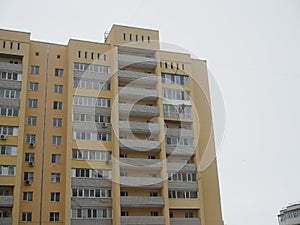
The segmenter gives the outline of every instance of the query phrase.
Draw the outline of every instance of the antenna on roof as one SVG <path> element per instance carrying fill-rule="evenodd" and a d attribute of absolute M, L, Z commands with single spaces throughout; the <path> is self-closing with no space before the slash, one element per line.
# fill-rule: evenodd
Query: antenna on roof
<path fill-rule="evenodd" d="M 105 31 L 104 34 L 104 38 L 105 42 L 106 42 L 109 32 L 107 31 Z"/>

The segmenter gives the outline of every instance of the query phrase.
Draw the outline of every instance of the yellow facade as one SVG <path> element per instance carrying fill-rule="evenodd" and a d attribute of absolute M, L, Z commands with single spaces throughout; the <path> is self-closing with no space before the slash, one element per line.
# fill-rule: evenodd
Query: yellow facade
<path fill-rule="evenodd" d="M 212 122 L 206 61 L 193 59 L 187 54 L 161 51 L 159 41 L 159 32 L 154 30 L 114 25 L 106 38 L 105 43 L 98 43 L 71 39 L 67 45 L 60 45 L 30 40 L 30 34 L 16 31 L 0 30 L 0 148 L 0 225 L 35 224 L 49 225 L 55 222 L 66 225 L 97 224 L 152 224 L 223 225 L 222 217 Z"/>

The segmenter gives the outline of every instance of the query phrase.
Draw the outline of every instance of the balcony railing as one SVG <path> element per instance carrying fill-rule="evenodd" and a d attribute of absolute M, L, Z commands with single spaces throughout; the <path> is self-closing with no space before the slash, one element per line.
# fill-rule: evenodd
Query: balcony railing
<path fill-rule="evenodd" d="M 71 219 L 71 225 L 100 225 L 100 224 L 103 225 L 111 225 L 112 223 L 112 219 L 102 218 L 96 219 L 92 219 L 87 218 L 83 219 Z"/>
<path fill-rule="evenodd" d="M 200 219 L 198 218 L 170 218 L 170 225 L 200 225 Z"/>
<path fill-rule="evenodd" d="M 75 208 L 78 207 L 111 207 L 112 205 L 112 199 L 110 198 L 86 198 L 76 197 L 72 197 L 71 206 Z"/>
<path fill-rule="evenodd" d="M 151 89 L 142 88 L 124 87 L 119 87 L 119 99 L 122 100 L 142 100 L 153 101 L 157 99 L 158 98 L 158 94 L 157 90 Z"/>
<path fill-rule="evenodd" d="M 155 123 L 136 122 L 120 121 L 119 124 L 119 128 L 121 133 L 124 132 L 128 132 L 140 134 L 159 134 L 160 130 L 160 128 L 159 124 Z"/>
<path fill-rule="evenodd" d="M 159 116 L 159 110 L 157 106 L 137 105 L 139 104 L 132 105 L 134 104 L 128 104 L 120 103 L 119 106 L 119 111 L 121 115 L 127 115 L 139 117 L 144 117 L 148 118 L 157 117 Z"/>
<path fill-rule="evenodd" d="M 119 54 L 118 56 L 119 68 L 123 68 L 127 66 L 138 68 L 153 69 L 156 67 L 156 62 L 155 58 L 151 58 L 139 56 L 131 55 Z"/>
<path fill-rule="evenodd" d="M 72 187 L 110 187 L 111 189 L 112 185 L 111 180 L 106 179 L 102 179 L 86 178 L 74 178 L 73 176 L 72 181 Z"/>
<path fill-rule="evenodd" d="M 156 152 L 160 151 L 161 147 L 160 146 L 160 142 L 158 141 L 143 140 L 127 139 L 120 139 L 120 149 L 125 150 L 133 150 L 138 151 L 145 152 L 149 151 Z"/>
<path fill-rule="evenodd" d="M 135 196 L 121 196 L 121 207 L 132 207 L 136 208 L 143 207 L 143 208 L 148 207 L 156 208 L 159 207 L 163 207 L 164 205 L 164 201 L 163 197 L 153 197 Z"/>
<path fill-rule="evenodd" d="M 143 177 L 120 177 L 121 188 L 122 187 L 131 187 L 148 188 L 162 188 L 162 178 Z"/>
<path fill-rule="evenodd" d="M 166 151 L 167 155 L 178 156 L 193 156 L 195 153 L 195 148 L 190 146 L 178 146 L 166 145 Z"/>
<path fill-rule="evenodd" d="M 156 225 L 163 225 L 165 224 L 165 220 L 164 216 L 122 216 L 121 219 L 121 224 L 124 225 L 139 224 Z"/>
<path fill-rule="evenodd" d="M 10 63 L 0 62 L 0 71 L 6 71 L 15 72 L 22 73 L 23 66 L 20 64 L 14 64 Z"/>
<path fill-rule="evenodd" d="M 0 196 L 0 207 L 13 207 L 14 203 L 14 197 L 12 196 Z"/>
<path fill-rule="evenodd" d="M 130 71 L 120 70 L 118 73 L 119 81 L 123 82 L 128 83 L 134 82 L 134 84 L 142 84 L 153 85 L 151 86 L 156 85 L 157 81 L 157 76 L 151 74 L 145 73 L 136 72 Z"/>
<path fill-rule="evenodd" d="M 184 181 L 186 182 L 178 181 L 168 181 L 168 186 L 169 190 L 176 190 L 181 191 L 179 190 L 188 191 L 197 191 L 198 189 L 198 185 L 196 181 L 190 182 Z"/>
<path fill-rule="evenodd" d="M 155 159 L 150 159 L 132 158 L 120 158 L 120 167 L 123 168 L 133 169 L 140 170 L 150 170 L 148 169 L 155 170 L 161 170 L 162 166 L 162 164 L 161 160 Z"/>
<path fill-rule="evenodd" d="M 182 129 L 170 128 L 166 128 L 165 132 L 167 136 L 172 136 L 187 137 L 191 137 L 193 136 L 193 132 L 192 130 Z"/>
<path fill-rule="evenodd" d="M 0 225 L 12 225 L 12 218 L 10 217 L 3 217 L 5 218 L 0 218 Z"/>
<path fill-rule="evenodd" d="M 167 167 L 168 171 L 173 171 L 180 172 L 178 171 L 185 172 L 194 172 L 196 171 L 196 167 L 195 164 L 191 163 L 167 163 Z"/>

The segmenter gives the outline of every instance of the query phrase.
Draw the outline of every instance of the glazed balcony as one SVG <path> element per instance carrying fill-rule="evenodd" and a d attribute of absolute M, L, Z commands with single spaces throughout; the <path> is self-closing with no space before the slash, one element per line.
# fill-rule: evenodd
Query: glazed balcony
<path fill-rule="evenodd" d="M 124 225 L 139 224 L 156 225 L 164 225 L 165 223 L 165 217 L 163 216 L 122 216 L 121 219 L 121 224 Z"/>
<path fill-rule="evenodd" d="M 143 140 L 129 139 L 120 139 L 120 149 L 125 150 L 131 150 L 143 152 L 147 152 L 150 151 L 155 152 L 159 152 L 161 148 L 160 146 L 160 142 L 158 141 Z"/>
<path fill-rule="evenodd" d="M 164 205 L 164 201 L 163 197 L 157 197 L 131 196 L 121 196 L 121 207 L 125 207 L 144 208 L 148 207 L 152 208 L 156 208 L 163 207 Z"/>
<path fill-rule="evenodd" d="M 154 69 L 156 66 L 156 62 L 155 58 L 139 56 L 135 55 L 122 54 L 118 54 L 118 56 L 119 68 L 123 68 L 127 66 L 133 67 L 135 68 Z"/>
<path fill-rule="evenodd" d="M 125 115 L 137 117 L 142 117 L 147 118 L 158 117 L 159 115 L 159 110 L 157 106 L 152 106 L 133 104 L 128 104 L 120 103 L 119 106 L 119 111 L 121 115 Z"/>
<path fill-rule="evenodd" d="M 119 127 L 120 133 L 130 132 L 136 134 L 159 134 L 160 130 L 160 128 L 159 124 L 155 123 L 137 122 L 120 121 L 119 123 Z"/>
<path fill-rule="evenodd" d="M 118 75 L 119 81 L 122 82 L 129 83 L 133 82 L 134 84 L 147 85 L 151 85 L 153 86 L 157 84 L 157 76 L 151 74 L 138 72 L 128 71 L 123 70 L 119 70 Z"/>
<path fill-rule="evenodd" d="M 120 158 L 120 167 L 126 169 L 124 168 L 128 169 L 147 170 L 147 169 L 154 170 L 161 170 L 162 168 L 162 164 L 161 160 L 155 159 L 150 159 L 132 158 Z"/>
<path fill-rule="evenodd" d="M 126 177 L 120 177 L 120 183 L 121 187 L 131 187 L 148 188 L 162 188 L 163 184 L 162 183 L 162 178 L 143 177 L 128 177 L 124 176 Z"/>
<path fill-rule="evenodd" d="M 125 87 L 119 87 L 119 99 L 122 100 L 133 100 L 137 101 L 140 100 L 153 101 L 157 100 L 158 96 L 158 94 L 157 90 L 152 89 L 140 88 L 127 87 L 129 86 Z"/>

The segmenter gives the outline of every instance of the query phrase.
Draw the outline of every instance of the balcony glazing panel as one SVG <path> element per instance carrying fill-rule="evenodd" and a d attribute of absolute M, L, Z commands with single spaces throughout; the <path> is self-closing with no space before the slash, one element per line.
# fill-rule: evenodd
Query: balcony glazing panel
<path fill-rule="evenodd" d="M 144 117 L 148 118 L 157 117 L 159 116 L 159 110 L 157 106 L 152 106 L 133 104 L 128 104 L 120 103 L 119 106 L 119 111 L 121 115 L 127 115 L 139 117 Z"/>
<path fill-rule="evenodd" d="M 142 170 L 148 170 L 146 169 L 153 170 L 161 170 L 162 166 L 162 164 L 161 160 L 155 159 L 150 159 L 132 158 L 120 158 L 120 167 L 123 168 L 133 169 Z"/>
<path fill-rule="evenodd" d="M 138 68 L 153 69 L 156 67 L 156 62 L 155 58 L 145 57 L 133 55 L 119 54 L 118 55 L 119 68 L 123 68 L 127 66 Z"/>
<path fill-rule="evenodd" d="M 156 152 L 160 151 L 161 147 L 160 146 L 160 142 L 158 141 L 143 140 L 127 139 L 120 139 L 120 149 L 125 150 L 132 150 L 145 152 L 150 151 Z"/>
<path fill-rule="evenodd" d="M 14 203 L 14 197 L 12 196 L 0 196 L 0 207 L 13 207 Z"/>
<path fill-rule="evenodd" d="M 135 72 L 131 71 L 119 70 L 118 74 L 119 80 L 119 81 L 129 83 L 134 82 L 134 84 L 143 84 L 152 85 L 156 85 L 157 81 L 157 76 L 151 74 L 145 73 Z"/>
<path fill-rule="evenodd" d="M 162 178 L 141 177 L 120 177 L 120 183 L 121 187 L 131 187 L 148 188 L 162 188 Z"/>
<path fill-rule="evenodd" d="M 164 225 L 165 223 L 165 217 L 163 216 L 122 216 L 121 219 L 121 224 L 124 225 L 135 225 L 139 224 L 154 225 Z"/>
<path fill-rule="evenodd" d="M 153 101 L 157 99 L 158 98 L 158 94 L 157 90 L 151 89 L 142 88 L 124 87 L 119 87 L 119 99 L 122 100 L 144 100 Z"/>
<path fill-rule="evenodd" d="M 121 121 L 120 120 L 119 125 L 120 132 L 127 132 L 143 134 L 159 134 L 160 130 L 160 128 L 159 124 L 155 123 L 136 122 Z"/>
<path fill-rule="evenodd" d="M 163 197 L 153 197 L 135 196 L 121 196 L 121 207 L 136 207 L 134 208 L 143 207 L 163 207 L 164 205 L 164 201 Z"/>

